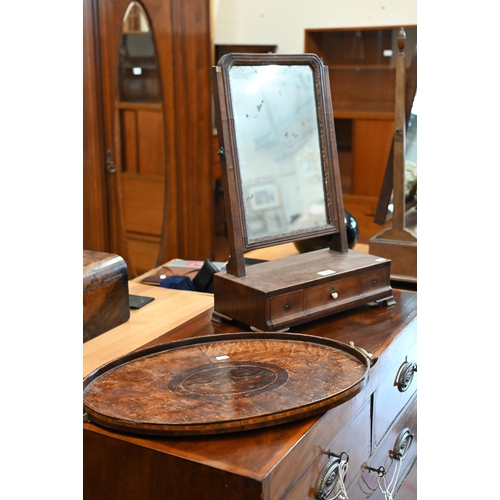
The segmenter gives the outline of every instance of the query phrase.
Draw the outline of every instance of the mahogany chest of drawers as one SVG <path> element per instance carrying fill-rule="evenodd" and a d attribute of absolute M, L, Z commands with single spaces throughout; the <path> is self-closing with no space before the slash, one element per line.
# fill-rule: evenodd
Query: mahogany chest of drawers
<path fill-rule="evenodd" d="M 84 424 L 84 498 L 90 500 L 101 498 L 121 500 L 299 500 L 332 498 L 318 486 L 336 478 L 334 474 L 321 483 L 329 465 L 339 457 L 348 457 L 345 483 L 349 500 L 383 500 L 384 496 L 377 483 L 378 471 L 383 471 L 388 485 L 396 473 L 395 495 L 417 463 L 417 393 L 416 388 L 417 296 L 415 292 L 394 290 L 395 304 L 390 307 L 365 305 L 299 326 L 293 331 L 331 338 L 363 348 L 377 358 L 370 371 L 367 383 L 355 397 L 319 416 L 263 429 L 219 435 L 188 437 L 151 437 L 122 433 L 100 427 L 90 422 Z M 210 309 L 159 338 L 154 343 L 210 334 L 243 331 L 240 324 L 212 322 Z"/>

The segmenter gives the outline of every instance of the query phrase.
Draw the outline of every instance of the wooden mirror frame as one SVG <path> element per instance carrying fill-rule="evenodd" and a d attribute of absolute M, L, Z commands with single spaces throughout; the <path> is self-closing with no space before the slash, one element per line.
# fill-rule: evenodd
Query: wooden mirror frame
<path fill-rule="evenodd" d="M 394 161 L 394 139 L 393 139 L 387 162 L 381 189 L 374 219 L 375 224 L 383 225 L 391 219 L 393 214 L 389 212 L 389 207 L 393 191 Z M 417 90 L 417 48 L 416 46 L 410 65 L 406 74 L 405 95 L 405 122 L 407 128 L 410 118 L 411 112 L 416 94 Z M 405 210 L 408 210 L 417 204 L 416 196 L 406 201 Z"/>
<path fill-rule="evenodd" d="M 216 66 L 212 67 L 212 84 L 216 114 L 216 123 L 218 132 L 219 150 L 223 175 L 222 180 L 224 189 L 230 251 L 230 256 L 227 266 L 227 272 L 235 276 L 242 277 L 246 275 L 244 257 L 246 251 L 319 236 L 332 235 L 330 250 L 347 253 L 348 247 L 343 210 L 342 192 L 333 117 L 328 70 L 316 54 L 291 55 L 230 53 L 223 56 Z M 285 233 L 272 237 L 261 238 L 257 241 L 249 242 L 246 229 L 244 207 L 232 102 L 230 90 L 229 71 L 235 65 L 257 66 L 262 65 L 307 65 L 311 67 L 313 74 L 314 87 L 320 144 L 327 225 L 310 229 Z"/>

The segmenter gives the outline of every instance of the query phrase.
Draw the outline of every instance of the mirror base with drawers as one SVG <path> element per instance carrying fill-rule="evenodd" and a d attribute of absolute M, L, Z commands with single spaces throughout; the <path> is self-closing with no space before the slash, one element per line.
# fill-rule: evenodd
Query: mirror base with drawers
<path fill-rule="evenodd" d="M 272 261 L 264 262 L 247 267 L 245 277 L 236 277 L 226 271 L 214 274 L 214 318 L 235 319 L 245 324 L 263 331 L 275 331 L 371 302 L 377 302 L 388 306 L 394 303 L 390 279 L 390 260 L 355 251 L 345 253 L 335 252 L 327 248 Z"/>

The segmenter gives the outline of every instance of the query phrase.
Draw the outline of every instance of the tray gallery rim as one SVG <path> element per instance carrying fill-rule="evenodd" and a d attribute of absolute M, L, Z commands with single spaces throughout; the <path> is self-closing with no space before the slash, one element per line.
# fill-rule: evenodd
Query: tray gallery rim
<path fill-rule="evenodd" d="M 177 340 L 151 346 L 134 351 L 109 362 L 94 370 L 83 379 L 84 396 L 83 401 L 84 417 L 95 424 L 115 430 L 136 434 L 165 436 L 218 434 L 262 428 L 303 419 L 323 413 L 336 406 L 347 401 L 360 392 L 368 380 L 370 368 L 370 360 L 357 349 L 351 346 L 330 338 L 290 332 L 235 332 L 194 337 Z M 111 413 L 106 409 L 98 408 L 86 399 L 86 395 L 95 388 L 95 384 L 105 382 L 107 376 L 111 378 L 120 370 L 126 370 L 136 363 L 140 364 L 150 362 L 156 356 L 171 355 L 176 352 L 189 353 L 194 349 L 207 349 L 231 346 L 237 349 L 246 344 L 253 347 L 264 346 L 283 346 L 306 350 L 317 349 L 323 353 L 340 356 L 340 360 L 354 366 L 355 376 L 339 389 L 317 399 L 296 404 L 290 400 L 276 411 L 265 411 L 247 416 L 243 415 L 202 421 L 156 421 L 124 417 L 115 413 L 119 405 L 115 405 Z M 284 374 L 286 381 L 279 386 L 277 391 L 291 381 L 301 390 L 299 377 L 290 378 L 290 368 L 283 368 L 280 362 L 263 366 L 264 371 Z M 222 361 L 212 365 L 215 372 L 238 370 L 237 361 Z M 261 363 L 251 359 L 241 363 L 243 369 L 254 368 Z M 197 370 L 194 365 L 184 370 L 187 375 Z M 184 398 L 184 402 L 195 405 L 191 397 Z M 180 375 L 170 378 L 169 383 L 173 385 L 173 378 L 184 378 Z M 262 390 L 269 396 L 274 391 Z M 255 401 L 249 396 L 248 401 Z M 324 362 L 321 369 L 325 370 Z M 284 365 L 288 359 L 283 359 Z"/>

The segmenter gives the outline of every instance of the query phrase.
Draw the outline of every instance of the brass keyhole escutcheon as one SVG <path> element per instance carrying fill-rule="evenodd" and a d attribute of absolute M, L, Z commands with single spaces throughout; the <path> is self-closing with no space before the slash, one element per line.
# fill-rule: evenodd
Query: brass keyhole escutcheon
<path fill-rule="evenodd" d="M 109 149 L 108 148 L 106 155 L 106 168 L 109 174 L 110 173 L 115 173 L 116 171 L 116 167 L 115 163 L 112 158 L 112 151 Z"/>
<path fill-rule="evenodd" d="M 338 298 L 339 295 L 337 291 L 335 286 L 331 286 L 330 291 L 330 295 L 334 300 Z"/>
<path fill-rule="evenodd" d="M 284 310 L 287 311 L 291 308 L 291 307 L 288 301 L 286 301 L 284 305 Z"/>

